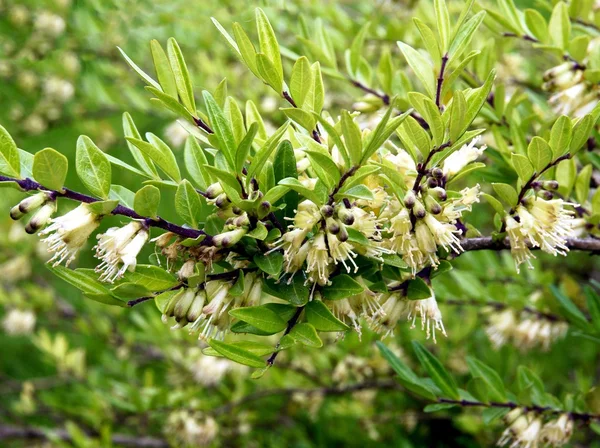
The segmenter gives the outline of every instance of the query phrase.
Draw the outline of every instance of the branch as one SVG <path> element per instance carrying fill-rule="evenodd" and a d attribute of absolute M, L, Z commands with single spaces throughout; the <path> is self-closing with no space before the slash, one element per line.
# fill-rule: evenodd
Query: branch
<path fill-rule="evenodd" d="M 429 153 L 427 157 L 423 163 L 417 165 L 417 176 L 414 183 L 412 188 L 415 193 L 418 193 L 420 188 L 420 184 L 423 178 L 427 172 L 427 166 L 432 159 L 434 155 L 442 151 L 453 144 L 449 141 L 436 148 L 433 148 Z"/>
<path fill-rule="evenodd" d="M 441 302 L 444 304 L 459 306 L 491 307 L 497 310 L 513 309 L 518 312 L 521 311 L 531 314 L 541 319 L 553 322 L 566 322 L 566 320 L 560 316 L 538 310 L 530 306 L 525 306 L 522 308 L 514 308 L 502 302 L 490 300 L 483 301 L 471 300 L 464 300 L 448 299 Z"/>
<path fill-rule="evenodd" d="M 553 161 L 549 163 L 542 169 L 538 172 L 534 172 L 530 178 L 523 186 L 520 191 L 517 202 L 516 207 L 520 204 L 528 190 L 530 189 L 534 181 L 538 178 L 545 172 L 559 163 L 564 160 L 570 159 L 572 157 L 571 154 L 566 154 L 559 157 Z"/>
<path fill-rule="evenodd" d="M 485 250 L 497 250 L 495 251 L 510 249 L 509 241 L 507 238 L 502 240 L 495 240 L 491 237 L 476 237 L 463 239 L 460 243 L 464 250 L 463 252 Z M 600 239 L 589 237 L 587 238 L 567 238 L 566 246 L 571 250 L 586 251 L 592 252 L 592 254 L 600 253 Z M 536 250 L 540 247 L 530 247 L 531 250 Z"/>
<path fill-rule="evenodd" d="M 206 236 L 201 245 L 212 245 L 212 236 L 206 235 L 205 231 L 183 227 L 167 221 L 161 218 L 154 219 L 145 217 L 138 214 L 134 210 L 120 204 L 110 213 L 113 215 L 120 215 L 139 220 L 144 220 L 145 224 L 151 227 L 156 227 L 173 233 L 186 238 L 197 238 L 202 235 Z M 53 193 L 58 197 L 62 197 L 83 203 L 90 203 L 99 202 L 100 199 L 65 188 L 61 191 L 51 190 L 29 178 L 19 179 L 0 175 L 0 182 L 14 182 L 18 184 L 23 191 L 45 191 Z"/>
<path fill-rule="evenodd" d="M 44 428 L 26 427 L 22 427 L 10 425 L 2 425 L 0 428 L 0 440 L 21 439 L 25 439 L 36 440 L 34 439 L 48 440 L 49 438 L 47 434 L 50 433 L 64 441 L 72 441 L 72 438 L 68 431 L 61 429 L 57 429 L 53 430 Z M 111 439 L 113 444 L 117 445 L 142 448 L 168 448 L 169 444 L 164 440 L 156 438 L 146 437 L 139 437 L 120 434 L 113 434 Z"/>
<path fill-rule="evenodd" d="M 568 413 L 573 419 L 587 422 L 600 419 L 600 415 L 576 412 L 568 412 L 564 410 L 550 407 L 544 407 L 536 405 L 522 406 L 517 403 L 511 402 L 493 402 L 485 403 L 476 401 L 464 400 L 455 400 L 439 398 L 437 402 L 442 403 L 454 404 L 465 407 L 476 407 L 499 408 L 506 408 L 510 409 L 521 408 L 526 412 L 546 413 L 555 414 L 561 414 Z"/>
<path fill-rule="evenodd" d="M 297 323 L 299 318 L 301 314 L 304 309 L 304 305 L 300 307 L 298 307 L 295 313 L 288 322 L 287 327 L 282 337 L 277 344 L 276 349 L 273 353 L 268 359 L 267 362 L 268 366 L 272 366 L 279 352 L 278 348 L 279 348 L 282 339 L 291 332 L 291 331 Z"/>
<path fill-rule="evenodd" d="M 291 96 L 287 91 L 282 91 L 282 96 L 292 107 L 297 108 L 299 107 L 297 105 Z M 322 143 L 320 137 L 319 131 L 317 126 L 312 132 L 312 138 L 318 143 Z"/>
<path fill-rule="evenodd" d="M 442 61 L 439 76 L 437 79 L 436 100 L 435 102 L 437 107 L 441 110 L 441 98 L 442 86 L 444 79 L 444 74 L 448 60 L 449 58 L 447 53 L 442 57 Z"/>
<path fill-rule="evenodd" d="M 510 32 L 504 32 L 502 35 L 505 37 L 517 38 L 526 41 L 534 43 L 542 43 L 538 39 L 526 34 L 520 35 Z M 586 67 L 582 64 L 581 64 L 575 59 L 567 53 L 563 53 L 563 60 L 570 61 L 574 63 L 574 69 L 581 70 L 585 70 Z"/>

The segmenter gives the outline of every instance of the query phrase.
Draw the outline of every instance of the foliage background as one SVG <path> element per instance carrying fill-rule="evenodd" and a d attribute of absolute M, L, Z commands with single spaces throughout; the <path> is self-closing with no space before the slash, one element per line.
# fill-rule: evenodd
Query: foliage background
<path fill-rule="evenodd" d="M 33 446 L 30 440 L 2 440 L 3 427 L 58 429 L 68 442 L 53 437 L 49 446 L 108 446 L 122 436 L 135 445 L 145 436 L 158 446 L 185 446 L 186 418 L 203 424 L 212 416 L 218 427 L 213 444 L 249 446 L 390 446 L 490 446 L 497 438 L 503 423 L 485 424 L 478 409 L 423 413 L 424 403 L 405 392 L 392 379 L 392 372 L 375 347 L 376 336 L 367 332 L 360 342 L 354 333 L 339 341 L 327 341 L 323 349 L 296 348 L 281 355 L 277 367 L 260 380 L 249 380 L 248 371 L 223 361 L 204 361 L 197 340 L 185 332 L 171 332 L 150 302 L 132 309 L 113 308 L 83 299 L 78 291 L 48 274 L 35 238 L 25 238 L 5 213 L 0 225 L 0 317 L 14 309 L 34 311 L 37 320 L 33 334 L 17 335 L 0 330 L 0 442 L 8 446 Z M 20 147 L 33 152 L 51 146 L 73 160 L 76 140 L 80 134 L 90 135 L 103 150 L 130 162 L 121 130 L 121 112 L 130 111 L 139 128 L 169 139 L 177 138 L 172 116 L 152 108 L 137 78 L 120 56 L 117 45 L 144 68 L 150 66 L 148 40 L 175 37 L 183 48 L 196 86 L 212 90 L 225 77 L 231 94 L 240 100 L 253 99 L 275 127 L 285 119 L 277 108 L 283 105 L 238 62 L 210 21 L 212 15 L 222 23 L 252 21 L 254 6 L 262 6 L 270 17 L 283 46 L 298 51 L 298 17 L 301 13 L 309 23 L 319 18 L 326 23 L 337 48 L 346 49 L 360 26 L 370 19 L 374 37 L 367 43 L 374 62 L 383 46 L 395 47 L 395 40 L 416 41 L 410 17 L 432 17 L 430 1 L 307 1 L 265 2 L 164 0 L 0 1 L 1 123 L 10 130 Z M 542 377 L 548 391 L 560 397 L 589 389 L 598 381 L 598 340 L 571 331 L 547 351 L 521 351 L 511 344 L 495 350 L 484 332 L 489 311 L 482 303 L 493 300 L 518 309 L 531 304 L 531 297 L 538 294 L 537 308 L 560 315 L 560 308 L 548 286 L 561 285 L 575 303 L 582 300 L 581 286 L 599 277 L 598 264 L 585 253 L 558 260 L 539 255 L 535 270 L 516 275 L 509 255 L 485 252 L 466 254 L 456 262 L 456 269 L 435 281 L 449 336 L 434 346 L 426 344 L 458 378 L 467 372 L 465 354 L 471 354 L 499 371 L 507 384 L 514 382 L 518 365 L 525 365 Z M 497 54 L 526 52 L 518 73 L 523 81 L 539 86 L 542 71 L 552 66 L 544 56 L 510 42 L 498 41 Z M 331 108 L 349 107 L 364 94 L 341 79 L 325 79 Z M 411 366 L 417 365 L 409 341 L 425 337 L 405 323 L 385 342 Z M 33 25 L 35 18 L 46 11 L 61 17 L 67 27 L 58 36 L 40 35 Z M 65 102 L 48 97 L 44 87 L 52 77 L 67 80 L 75 90 Z M 473 175 L 478 182 L 489 183 L 504 175 L 501 164 L 493 164 Z M 479 205 L 470 220 L 491 228 L 489 206 Z M 0 207 L 6 210 L 19 200 L 20 194 L 4 188 Z M 575 441 L 583 446 L 600 446 L 588 430 Z M 127 172 L 117 171 L 118 184 L 135 188 Z M 165 199 L 159 214 L 167 218 L 175 216 Z M 600 393 L 595 392 L 584 398 L 600 409 Z M 86 251 L 78 266 L 92 266 L 91 251 Z M 393 49 L 395 66 L 406 70 L 404 59 Z M 77 190 L 81 183 L 73 173 L 67 183 Z"/>

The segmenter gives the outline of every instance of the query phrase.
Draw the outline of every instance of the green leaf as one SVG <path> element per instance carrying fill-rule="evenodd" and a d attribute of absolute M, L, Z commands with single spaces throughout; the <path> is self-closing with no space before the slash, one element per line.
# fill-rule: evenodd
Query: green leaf
<path fill-rule="evenodd" d="M 283 320 L 274 312 L 263 306 L 254 306 L 252 307 L 247 307 L 234 309 L 229 311 L 229 314 L 234 317 L 247 323 L 260 330 L 270 334 L 274 334 L 283 331 L 288 324 Z"/>
<path fill-rule="evenodd" d="M 134 199 L 134 210 L 143 217 L 156 218 L 161 197 L 160 190 L 156 187 L 151 185 L 147 185 L 136 192 Z"/>
<path fill-rule="evenodd" d="M 516 171 L 520 179 L 524 182 L 526 182 L 530 179 L 534 172 L 534 168 L 527 157 L 523 155 L 513 153 L 511 156 L 511 160 Z"/>
<path fill-rule="evenodd" d="M 260 51 L 269 62 L 273 68 L 275 74 L 274 79 L 277 79 L 277 87 L 273 86 L 281 94 L 281 86 L 283 82 L 283 71 L 280 50 L 275 34 L 267 16 L 262 9 L 256 8 L 255 13 L 257 30 L 258 31 Z M 260 72 L 261 61 L 260 53 L 257 57 L 258 68 Z"/>
<path fill-rule="evenodd" d="M 227 171 L 222 170 L 206 164 L 205 168 L 210 174 L 218 180 L 220 184 L 228 198 L 230 200 L 236 205 L 241 203 L 241 188 L 240 184 L 237 179 L 234 175 Z"/>
<path fill-rule="evenodd" d="M 323 298 L 327 300 L 339 300 L 362 293 L 365 289 L 361 284 L 348 275 L 344 274 L 335 276 L 331 280 L 331 284 L 326 286 L 322 289 Z"/>
<path fill-rule="evenodd" d="M 467 363 L 471 373 L 474 378 L 480 378 L 485 382 L 489 399 L 498 402 L 505 402 L 507 399 L 504 384 L 497 372 L 482 362 L 472 357 L 467 356 Z"/>
<path fill-rule="evenodd" d="M 88 204 L 88 207 L 90 211 L 98 215 L 108 215 L 116 208 L 118 204 L 118 200 L 108 200 L 104 201 L 98 201 Z"/>
<path fill-rule="evenodd" d="M 588 331 L 589 329 L 589 324 L 587 319 L 583 313 L 579 309 L 565 294 L 555 286 L 551 284 L 550 288 L 553 294 L 558 301 L 565 316 L 569 321 L 575 325 L 583 330 Z"/>
<path fill-rule="evenodd" d="M 348 111 L 343 110 L 341 116 L 342 132 L 346 146 L 352 165 L 356 165 L 360 163 L 362 152 L 362 135 L 358 124 L 353 120 Z"/>
<path fill-rule="evenodd" d="M 223 112 L 211 94 L 207 91 L 203 91 L 203 95 L 207 109 L 211 126 L 215 134 L 219 144 L 219 148 L 223 153 L 229 165 L 233 169 L 235 166 L 235 156 L 237 147 L 231 127 Z"/>
<path fill-rule="evenodd" d="M 179 182 L 181 179 L 180 171 L 173 153 L 168 146 L 157 137 L 147 132 L 146 136 L 149 140 L 152 139 L 152 142 L 146 142 L 140 139 L 128 137 L 126 139 L 135 146 L 143 153 L 149 157 L 152 161 L 175 182 Z"/>
<path fill-rule="evenodd" d="M 406 60 L 421 82 L 424 86 L 431 99 L 435 97 L 435 78 L 433 68 L 428 60 L 420 53 L 410 46 L 400 41 L 397 42 L 397 43 Z"/>
<path fill-rule="evenodd" d="M 336 197 L 346 197 L 356 199 L 360 199 L 369 201 L 374 199 L 373 192 L 367 186 L 363 185 L 355 185 L 355 186 L 337 194 Z"/>
<path fill-rule="evenodd" d="M 301 183 L 298 179 L 294 178 L 285 178 L 280 181 L 279 184 L 288 187 L 293 190 L 297 192 L 305 198 L 313 202 L 317 205 L 322 205 L 326 198 L 321 197 L 316 191 L 310 190 Z"/>
<path fill-rule="evenodd" d="M 549 145 L 545 140 L 538 136 L 534 136 L 528 146 L 527 153 L 528 157 L 532 164 L 536 172 L 538 173 L 546 167 L 552 160 L 552 151 Z"/>
<path fill-rule="evenodd" d="M 167 49 L 170 65 L 173 73 L 177 91 L 181 100 L 187 109 L 194 115 L 196 111 L 196 107 L 191 79 L 180 48 L 175 39 L 171 37 L 168 40 Z"/>
<path fill-rule="evenodd" d="M 134 145 L 128 141 L 127 144 L 130 151 L 137 164 L 142 170 L 145 173 L 151 178 L 156 179 L 160 179 L 150 157 L 143 153 Z M 141 136 L 130 114 L 125 112 L 122 117 L 122 124 L 124 132 L 124 136 L 142 140 Z"/>
<path fill-rule="evenodd" d="M 431 289 L 423 279 L 419 277 L 415 277 L 415 278 L 409 281 L 408 285 L 407 294 L 407 298 L 410 300 L 419 300 L 426 299 L 432 296 Z"/>
<path fill-rule="evenodd" d="M 591 115 L 586 115 L 577 121 L 573 128 L 573 134 L 569 149 L 570 154 L 574 154 L 580 150 L 585 145 L 588 140 L 590 133 L 594 126 L 594 120 Z"/>
<path fill-rule="evenodd" d="M 138 298 L 143 297 L 148 297 L 151 295 L 151 291 L 141 284 L 125 282 L 111 288 L 111 292 L 114 296 L 124 300 L 129 300 Z"/>
<path fill-rule="evenodd" d="M 465 49 L 470 43 L 475 33 L 485 18 L 486 12 L 484 11 L 480 11 L 472 17 L 461 27 L 453 40 L 448 51 L 448 53 L 452 62 L 462 55 Z"/>
<path fill-rule="evenodd" d="M 593 166 L 590 164 L 582 168 L 577 176 L 575 183 L 575 197 L 578 202 L 583 204 L 587 201 L 590 189 L 590 183 L 592 176 Z"/>
<path fill-rule="evenodd" d="M 280 140 L 288 129 L 289 122 L 285 122 L 276 132 L 272 134 L 269 138 L 257 152 L 254 156 L 248 169 L 247 179 L 249 183 L 254 175 L 261 170 L 273 152 L 277 147 Z"/>
<path fill-rule="evenodd" d="M 165 290 L 174 287 L 179 283 L 176 277 L 162 268 L 154 265 L 137 265 L 135 271 L 126 271 L 122 281 L 131 283 L 140 284 L 144 286 L 151 291 L 155 292 Z"/>
<path fill-rule="evenodd" d="M 53 267 L 47 264 L 49 270 L 58 277 L 79 289 L 86 294 L 110 295 L 109 289 L 102 283 L 98 279 L 98 275 L 93 270 L 83 269 L 77 269 L 73 270 L 59 265 Z"/>
<path fill-rule="evenodd" d="M 442 56 L 437 37 L 430 27 L 417 17 L 413 17 L 413 22 L 416 26 L 420 34 L 426 49 L 430 56 L 432 60 L 437 61 L 441 60 Z"/>
<path fill-rule="evenodd" d="M 161 89 L 165 94 L 174 98 L 177 98 L 177 88 L 174 75 L 167 56 L 159 42 L 153 38 L 150 43 L 152 56 L 159 83 L 160 83 Z"/>
<path fill-rule="evenodd" d="M 457 404 L 451 403 L 438 403 L 434 404 L 429 404 L 422 410 L 426 413 L 431 413 L 452 408 L 458 406 Z"/>
<path fill-rule="evenodd" d="M 360 74 L 359 70 L 362 56 L 362 52 L 366 35 L 369 30 L 370 26 L 370 22 L 368 22 L 363 25 L 359 31 L 355 36 L 353 40 L 349 51 L 348 66 L 349 72 L 352 77 L 358 78 Z"/>
<path fill-rule="evenodd" d="M 255 76 L 259 77 L 259 74 L 256 61 L 256 50 L 253 44 L 239 23 L 233 23 L 233 30 L 235 38 L 237 43 L 236 47 L 242 59 L 250 70 Z"/>
<path fill-rule="evenodd" d="M 326 187 L 330 189 L 337 185 L 341 176 L 338 168 L 330 154 L 318 151 L 308 150 L 308 149 L 304 151 L 311 163 L 311 167 Z"/>
<path fill-rule="evenodd" d="M 292 338 L 297 342 L 310 347 L 315 347 L 319 348 L 323 346 L 323 342 L 318 335 L 316 330 L 314 326 L 309 323 L 300 323 L 295 325 L 289 335 Z"/>
<path fill-rule="evenodd" d="M 308 60 L 305 56 L 301 56 L 295 63 L 292 71 L 290 83 L 290 89 L 292 97 L 297 107 L 302 108 L 308 93 L 313 88 L 313 80 L 311 67 Z"/>
<path fill-rule="evenodd" d="M 159 105 L 174 113 L 178 116 L 182 117 L 194 124 L 194 130 L 198 130 L 194 121 L 192 113 L 187 110 L 178 100 L 178 99 L 170 96 L 150 86 L 146 86 L 144 89 L 153 94 L 157 98 L 151 98 L 150 101 Z"/>
<path fill-rule="evenodd" d="M 183 180 L 178 187 L 175 196 L 175 209 L 179 216 L 189 225 L 194 228 L 198 228 L 198 221 L 201 214 L 201 202 L 198 194 L 189 181 Z"/>
<path fill-rule="evenodd" d="M 337 332 L 349 330 L 350 328 L 345 324 L 336 318 L 322 301 L 318 300 L 314 300 L 305 305 L 305 311 L 306 321 L 314 326 L 318 331 L 329 332 Z"/>
<path fill-rule="evenodd" d="M 430 376 L 434 382 L 446 396 L 450 397 L 451 399 L 458 400 L 460 397 L 457 386 L 453 378 L 446 370 L 436 357 L 431 354 L 422 344 L 417 341 L 412 341 L 413 346 L 420 363 Z"/>
<path fill-rule="evenodd" d="M 549 23 L 549 33 L 553 44 L 563 50 L 567 50 L 569 45 L 571 28 L 571 24 L 569 16 L 568 7 L 563 1 L 557 3 L 553 10 Z"/>
<path fill-rule="evenodd" d="M 272 279 L 265 279 L 263 282 L 265 293 L 284 300 L 295 306 L 302 306 L 308 303 L 310 291 L 304 284 L 304 280 L 301 275 L 297 274 L 291 281 L 281 281 L 278 283 Z"/>
<path fill-rule="evenodd" d="M 236 172 L 241 173 L 250 151 L 255 137 L 258 130 L 258 123 L 252 123 L 249 128 L 246 134 L 240 143 L 237 148 L 236 155 Z"/>
<path fill-rule="evenodd" d="M 236 341 L 231 343 L 231 345 L 238 347 L 254 354 L 258 356 L 264 356 L 273 353 L 274 349 L 271 345 L 260 343 L 252 341 Z M 211 347 L 208 347 L 202 350 L 202 354 L 209 356 L 223 356 Z"/>
<path fill-rule="evenodd" d="M 437 396 L 425 382 L 420 378 L 407 366 L 387 347 L 381 341 L 377 341 L 376 344 L 381 354 L 387 361 L 398 376 L 400 381 L 405 387 L 413 392 L 430 400 L 437 400 Z"/>
<path fill-rule="evenodd" d="M 262 254 L 258 254 L 253 257 L 254 263 L 264 272 L 275 278 L 278 277 L 283 267 L 283 256 L 280 252 L 276 252 L 268 255 Z"/>
<path fill-rule="evenodd" d="M 131 60 L 121 48 L 117 46 L 117 48 L 126 61 L 143 80 L 149 85 L 161 91 L 160 85 L 152 78 L 148 75 L 138 66 Z"/>
<path fill-rule="evenodd" d="M 112 184 L 109 195 L 109 199 L 116 200 L 121 204 L 129 208 L 133 208 L 134 198 L 134 193 L 130 190 L 120 185 L 116 185 Z"/>
<path fill-rule="evenodd" d="M 566 153 L 569 149 L 572 136 L 572 123 L 569 117 L 562 115 L 554 124 L 551 130 L 549 144 L 555 159 Z"/>
<path fill-rule="evenodd" d="M 516 190 L 511 186 L 507 184 L 501 183 L 492 183 L 492 186 L 497 195 L 508 205 L 512 206 L 517 204 L 518 196 Z"/>
<path fill-rule="evenodd" d="M 79 177 L 87 189 L 94 195 L 107 200 L 110 191 L 111 179 L 111 167 L 110 163 L 103 152 L 95 145 L 89 137 L 85 136 L 80 136 L 77 141 L 76 156 L 76 170 Z"/>
<path fill-rule="evenodd" d="M 222 342 L 211 338 L 208 343 L 215 351 L 227 358 L 235 362 L 252 367 L 257 368 L 265 367 L 265 361 L 255 354 L 250 351 L 235 345 Z"/>
<path fill-rule="evenodd" d="M 448 50 L 450 35 L 451 31 L 449 15 L 448 9 L 445 0 L 434 0 L 434 6 L 436 18 L 436 21 L 441 42 L 441 46 L 444 52 Z"/>
<path fill-rule="evenodd" d="M 534 9 L 525 9 L 525 22 L 528 28 L 535 37 L 543 43 L 547 43 L 550 39 L 549 31 L 547 22 L 540 12 Z"/>
<path fill-rule="evenodd" d="M 283 86 L 283 78 L 279 76 L 279 74 L 276 68 L 266 55 L 262 53 L 257 53 L 256 56 L 257 67 L 260 77 L 264 82 L 270 86 L 278 93 L 282 92 Z"/>
<path fill-rule="evenodd" d="M 206 156 L 203 150 L 200 146 L 197 139 L 193 136 L 189 136 L 184 147 L 184 158 L 185 166 L 190 176 L 191 181 L 200 188 L 204 190 L 213 182 L 209 173 L 205 168 L 208 163 Z"/>
<path fill-rule="evenodd" d="M 591 317 L 591 321 L 597 334 L 600 333 L 600 297 L 596 291 L 589 286 L 585 286 L 584 290 L 586 297 L 587 308 L 588 308 Z"/>
<path fill-rule="evenodd" d="M 62 191 L 68 171 L 68 159 L 63 155 L 57 151 L 51 148 L 46 148 L 35 154 L 32 168 L 34 179 L 46 187 L 53 190 Z"/>

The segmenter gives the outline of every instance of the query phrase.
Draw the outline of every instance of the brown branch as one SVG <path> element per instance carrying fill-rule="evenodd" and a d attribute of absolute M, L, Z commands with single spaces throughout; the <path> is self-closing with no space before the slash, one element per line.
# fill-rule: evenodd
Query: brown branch
<path fill-rule="evenodd" d="M 490 250 L 497 250 L 495 251 L 510 249 L 510 244 L 508 239 L 499 240 L 495 240 L 491 237 L 476 237 L 463 239 L 460 243 L 465 252 L 471 251 Z M 600 253 L 600 239 L 588 237 L 589 238 L 567 238 L 566 246 L 571 250 L 586 251 L 594 253 Z M 533 250 L 539 249 L 539 247 L 529 247 Z"/>
<path fill-rule="evenodd" d="M 291 331 L 297 323 L 299 318 L 301 314 L 305 307 L 303 306 L 297 308 L 295 313 L 290 319 L 287 324 L 287 326 L 282 337 L 277 344 L 276 348 L 272 355 L 268 358 L 267 363 L 268 366 L 272 366 L 279 352 L 279 347 L 282 339 L 291 332 Z"/>
<path fill-rule="evenodd" d="M 202 230 L 188 228 L 171 223 L 161 218 L 153 219 L 142 216 L 133 210 L 120 204 L 110 213 L 113 215 L 120 215 L 128 217 L 132 219 L 143 220 L 147 226 L 160 228 L 176 234 L 185 238 L 197 238 L 205 234 L 205 238 L 201 244 L 208 245 L 212 245 L 212 237 L 208 235 Z M 15 182 L 23 191 L 44 191 L 52 193 L 57 197 L 61 197 L 84 203 L 93 203 L 101 201 L 100 199 L 65 188 L 61 191 L 52 190 L 29 178 L 21 179 L 0 175 L 0 182 Z"/>
<path fill-rule="evenodd" d="M 442 58 L 441 66 L 439 76 L 437 79 L 436 100 L 435 102 L 437 107 L 441 110 L 441 97 L 442 87 L 444 79 L 444 74 L 449 57 L 447 52 Z"/>
<path fill-rule="evenodd" d="M 282 91 L 282 96 L 292 107 L 297 108 L 298 108 L 297 104 L 296 103 L 291 96 L 288 91 Z M 320 134 L 317 126 L 311 133 L 312 138 L 318 143 L 322 143 L 320 138 Z"/>
<path fill-rule="evenodd" d="M 25 427 L 9 425 L 0 425 L 0 440 L 22 439 L 35 440 L 48 440 L 48 432 L 64 441 L 73 441 L 69 432 L 63 429 L 51 429 L 31 427 Z M 139 437 L 121 434 L 113 434 L 111 439 L 113 444 L 122 446 L 142 448 L 168 448 L 169 444 L 165 440 L 156 438 L 146 437 Z"/>

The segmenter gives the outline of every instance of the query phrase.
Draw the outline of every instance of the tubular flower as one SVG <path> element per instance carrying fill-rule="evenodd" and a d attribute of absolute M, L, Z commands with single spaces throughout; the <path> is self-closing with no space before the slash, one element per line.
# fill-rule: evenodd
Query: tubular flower
<path fill-rule="evenodd" d="M 505 421 L 510 425 L 503 433 L 497 444 L 499 446 L 503 446 L 508 445 L 512 448 L 535 448 L 539 445 L 540 434 L 542 427 L 542 421 L 533 414 L 525 414 L 521 408 L 515 408 L 505 416 Z"/>
<path fill-rule="evenodd" d="M 79 251 L 86 242 L 93 231 L 99 226 L 102 216 L 96 214 L 91 211 L 87 204 L 81 204 L 75 209 L 60 217 L 51 220 L 51 224 L 39 234 L 46 237 L 42 241 L 47 243 L 49 252 L 54 252 L 54 255 L 49 262 L 56 266 L 60 264 L 64 261 L 67 266 L 73 261 Z"/>
<path fill-rule="evenodd" d="M 396 293 L 391 293 L 393 294 L 382 295 L 381 301 L 383 302 L 381 306 L 381 311 L 371 319 L 371 329 L 376 332 L 382 334 L 383 339 L 384 338 L 392 334 L 398 322 L 406 308 L 406 301 L 401 298 L 400 294 Z"/>
<path fill-rule="evenodd" d="M 103 234 L 97 236 L 98 242 L 96 246 L 96 257 L 102 260 L 102 263 L 96 268 L 96 272 L 101 273 L 100 280 L 112 283 L 123 276 L 128 269 L 132 271 L 135 269 L 137 262 L 137 256 L 147 241 L 149 236 L 148 231 L 142 223 L 138 221 L 133 221 L 121 228 L 114 227 L 109 229 Z"/>
<path fill-rule="evenodd" d="M 408 300 L 408 307 L 409 311 L 408 320 L 411 321 L 411 328 L 415 328 L 415 323 L 418 316 L 421 321 L 421 329 L 426 330 L 427 338 L 428 340 L 431 336 L 435 344 L 436 342 L 436 329 L 441 331 L 443 335 L 447 337 L 447 334 L 444 327 L 442 319 L 442 315 L 439 308 L 432 290 L 432 296 L 426 299 L 420 300 Z"/>
<path fill-rule="evenodd" d="M 311 241 L 307 256 L 307 267 L 306 272 L 310 275 L 310 279 L 314 282 L 323 285 L 328 283 L 330 259 L 325 239 L 325 235 L 320 231 Z"/>
<path fill-rule="evenodd" d="M 514 258 L 517 272 L 520 273 L 520 264 L 527 262 L 529 269 L 533 269 L 530 259 L 535 257 L 530 250 L 527 244 L 527 235 L 522 225 L 511 216 L 507 216 L 505 221 L 506 225 L 506 229 L 509 239 L 511 250 L 511 254 Z"/>
<path fill-rule="evenodd" d="M 444 161 L 442 169 L 444 175 L 449 178 L 455 175 L 471 162 L 475 161 L 478 157 L 482 155 L 487 146 L 483 145 L 478 148 L 477 145 L 481 137 L 477 136 L 470 141 L 469 143 L 464 145 L 458 150 L 449 155 Z"/>
<path fill-rule="evenodd" d="M 569 415 L 565 413 L 560 415 L 558 419 L 550 421 L 543 426 L 540 436 L 541 442 L 556 447 L 565 445 L 569 440 L 573 431 L 573 421 Z"/>
<path fill-rule="evenodd" d="M 354 268 L 354 272 L 358 272 L 358 267 L 354 261 L 354 259 L 357 255 L 352 249 L 352 245 L 346 242 L 341 242 L 337 237 L 337 236 L 327 232 L 327 243 L 331 257 L 335 264 L 342 263 L 347 272 L 351 271 L 350 263 Z"/>
<path fill-rule="evenodd" d="M 460 234 L 461 232 L 454 225 L 440 222 L 431 214 L 427 214 L 424 220 L 425 223 L 431 232 L 437 245 L 441 245 L 445 250 L 450 251 L 451 248 L 456 253 L 464 252 L 460 244 L 460 240 L 456 237 L 456 233 Z"/>

